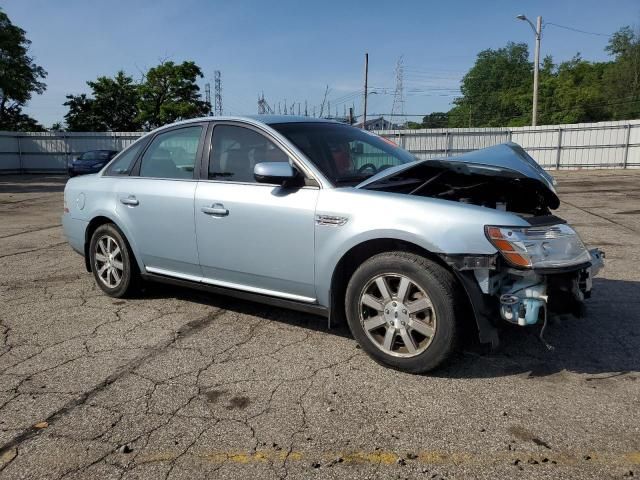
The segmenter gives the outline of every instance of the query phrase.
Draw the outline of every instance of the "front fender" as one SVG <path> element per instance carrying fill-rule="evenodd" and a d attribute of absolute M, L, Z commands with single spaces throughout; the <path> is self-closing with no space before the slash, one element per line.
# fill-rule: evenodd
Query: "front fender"
<path fill-rule="evenodd" d="M 332 278 L 336 267 L 345 254 L 357 245 L 371 240 L 384 239 L 398 240 L 414 244 L 432 253 L 492 255 L 496 253 L 496 248 L 485 238 L 484 225 L 501 225 L 528 226 L 526 221 L 511 213 L 450 201 L 376 191 L 348 189 L 322 189 L 317 208 L 317 214 L 344 218 L 344 223 L 328 225 L 317 222 L 315 227 L 316 249 L 316 268 L 315 277 L 319 304 L 328 306 Z"/>

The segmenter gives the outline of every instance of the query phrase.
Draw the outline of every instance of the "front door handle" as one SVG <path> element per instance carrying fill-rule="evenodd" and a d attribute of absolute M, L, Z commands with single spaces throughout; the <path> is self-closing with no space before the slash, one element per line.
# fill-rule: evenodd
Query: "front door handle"
<path fill-rule="evenodd" d="M 120 198 L 120 202 L 125 205 L 131 206 L 135 206 L 139 205 L 139 202 L 134 195 L 130 195 L 127 197 Z"/>
<path fill-rule="evenodd" d="M 210 206 L 205 206 L 201 208 L 202 212 L 208 215 L 219 217 L 227 216 L 229 214 L 229 210 L 225 208 L 221 203 L 217 203 Z"/>

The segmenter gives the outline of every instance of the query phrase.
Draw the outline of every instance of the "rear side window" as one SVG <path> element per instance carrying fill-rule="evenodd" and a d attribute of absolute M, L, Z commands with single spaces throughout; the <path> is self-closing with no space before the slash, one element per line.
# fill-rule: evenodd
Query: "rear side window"
<path fill-rule="evenodd" d="M 147 149 L 142 157 L 140 169 L 140 177 L 146 177 L 176 179 L 192 179 L 202 130 L 202 126 L 193 126 L 158 134 Z"/>
<path fill-rule="evenodd" d="M 110 166 L 106 174 L 109 175 L 129 175 L 135 160 L 142 146 L 146 142 L 136 142 L 121 154 Z"/>

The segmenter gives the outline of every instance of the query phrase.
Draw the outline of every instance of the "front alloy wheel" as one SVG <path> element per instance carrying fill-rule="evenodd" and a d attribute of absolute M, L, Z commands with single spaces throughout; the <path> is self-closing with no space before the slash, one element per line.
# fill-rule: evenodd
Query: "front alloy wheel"
<path fill-rule="evenodd" d="M 413 280 L 407 276 L 395 274 L 383 274 L 372 279 L 365 285 L 360 297 L 360 322 L 368 338 L 380 349 L 387 354 L 400 357 L 410 357 L 418 355 L 427 349 L 433 340 L 436 328 L 436 315 L 431 300 L 424 290 Z"/>
<path fill-rule="evenodd" d="M 434 369 L 445 361 L 456 348 L 459 328 L 458 323 L 464 302 L 460 287 L 452 273 L 443 266 L 427 258 L 413 253 L 395 251 L 378 254 L 363 262 L 353 274 L 348 284 L 345 296 L 345 309 L 350 330 L 364 351 L 381 364 L 412 373 L 422 373 Z"/>

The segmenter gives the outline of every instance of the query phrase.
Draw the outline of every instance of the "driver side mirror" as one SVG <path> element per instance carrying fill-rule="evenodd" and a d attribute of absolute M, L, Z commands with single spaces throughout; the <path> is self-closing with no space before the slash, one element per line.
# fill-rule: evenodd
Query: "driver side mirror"
<path fill-rule="evenodd" d="M 256 164 L 254 168 L 254 177 L 257 182 L 261 183 L 276 184 L 285 186 L 293 183 L 300 178 L 298 171 L 287 162 L 262 162 Z"/>

